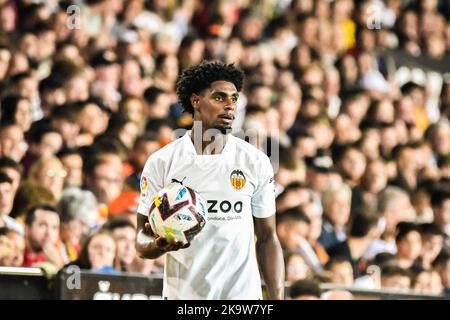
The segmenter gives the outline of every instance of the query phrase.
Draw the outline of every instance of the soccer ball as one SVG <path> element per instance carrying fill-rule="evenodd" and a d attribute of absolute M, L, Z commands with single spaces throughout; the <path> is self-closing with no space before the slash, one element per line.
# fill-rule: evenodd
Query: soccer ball
<path fill-rule="evenodd" d="M 165 239 L 178 241 L 187 244 L 202 230 L 205 225 L 207 217 L 206 201 L 196 192 L 190 188 L 179 183 L 172 182 L 157 193 L 152 204 L 149 215 L 149 223 L 154 234 Z"/>

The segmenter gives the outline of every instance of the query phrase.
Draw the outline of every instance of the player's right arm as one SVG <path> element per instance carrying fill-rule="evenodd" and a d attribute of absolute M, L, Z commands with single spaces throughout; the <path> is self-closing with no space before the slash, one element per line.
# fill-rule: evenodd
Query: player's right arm
<path fill-rule="evenodd" d="M 137 253 L 140 258 L 155 259 L 159 257 L 165 253 L 171 251 L 175 251 L 183 247 L 183 244 L 180 242 L 167 242 L 167 240 L 163 238 L 157 237 L 153 234 L 147 217 L 145 215 L 138 213 L 137 216 L 137 233 L 135 246 L 136 246 Z"/>
<path fill-rule="evenodd" d="M 148 219 L 150 208 L 156 193 L 164 187 L 163 176 L 163 169 L 156 159 L 151 156 L 147 161 L 141 176 L 140 189 L 141 187 L 140 197 L 137 215 L 137 234 L 135 244 L 138 256 L 142 258 L 155 259 L 167 252 L 171 251 L 175 251 L 182 248 L 182 244 L 178 243 L 168 242 L 166 239 L 157 237 L 152 231 Z"/>

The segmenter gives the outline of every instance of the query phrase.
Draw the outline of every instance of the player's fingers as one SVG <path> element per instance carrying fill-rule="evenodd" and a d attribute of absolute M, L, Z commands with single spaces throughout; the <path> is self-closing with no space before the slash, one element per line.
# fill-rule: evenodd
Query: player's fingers
<path fill-rule="evenodd" d="M 157 246 L 163 249 L 167 249 L 165 248 L 170 245 L 167 241 L 166 239 L 160 237 L 156 239 L 156 242 Z"/>
<path fill-rule="evenodd" d="M 180 248 L 185 249 L 189 247 L 190 247 L 190 242 L 187 243 Z"/>
<path fill-rule="evenodd" d="M 170 251 L 176 251 L 182 248 L 183 247 L 183 243 L 181 242 L 174 242 L 176 243 L 171 243 L 170 246 Z"/>
<path fill-rule="evenodd" d="M 150 223 L 146 222 L 148 223 L 144 223 L 146 224 L 144 225 L 147 231 L 150 231 L 148 232 L 153 233 L 152 229 L 150 225 Z"/>
<path fill-rule="evenodd" d="M 183 249 L 189 247 L 190 243 L 186 243 L 186 244 L 182 242 L 177 242 L 176 246 L 177 246 L 178 249 Z"/>
<path fill-rule="evenodd" d="M 173 242 L 168 240 L 164 238 L 158 238 L 157 243 L 157 244 L 162 250 L 167 252 L 172 251 L 177 251 L 179 248 L 180 250 L 180 242 Z"/>
<path fill-rule="evenodd" d="M 177 242 L 175 245 L 175 247 L 178 249 L 176 250 L 183 248 L 184 244 L 183 242 Z"/>

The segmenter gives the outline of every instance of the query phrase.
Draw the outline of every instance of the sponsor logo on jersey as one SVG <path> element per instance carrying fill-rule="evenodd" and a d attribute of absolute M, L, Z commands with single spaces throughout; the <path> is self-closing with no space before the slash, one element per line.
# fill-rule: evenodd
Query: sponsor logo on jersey
<path fill-rule="evenodd" d="M 226 213 L 230 212 L 241 213 L 243 209 L 243 205 L 242 201 L 232 202 L 225 200 L 220 202 L 217 200 L 207 200 L 208 208 L 208 212 L 211 213 Z"/>
<path fill-rule="evenodd" d="M 246 180 L 244 173 L 240 170 L 237 169 L 232 171 L 230 177 L 230 181 L 232 185 L 236 190 L 240 190 L 245 186 Z"/>
<path fill-rule="evenodd" d="M 144 194 L 146 194 L 148 190 L 148 179 L 147 177 L 143 175 L 141 178 L 140 184 L 141 192 Z"/>

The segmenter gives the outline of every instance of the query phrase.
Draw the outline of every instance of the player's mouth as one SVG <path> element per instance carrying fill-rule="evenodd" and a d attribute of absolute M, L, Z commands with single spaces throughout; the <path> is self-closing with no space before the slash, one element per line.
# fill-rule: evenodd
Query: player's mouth
<path fill-rule="evenodd" d="M 235 117 L 233 116 L 235 115 L 230 114 L 226 114 L 224 115 L 220 115 L 219 118 L 223 121 L 221 122 L 225 122 L 227 124 L 231 124 L 233 121 Z"/>

